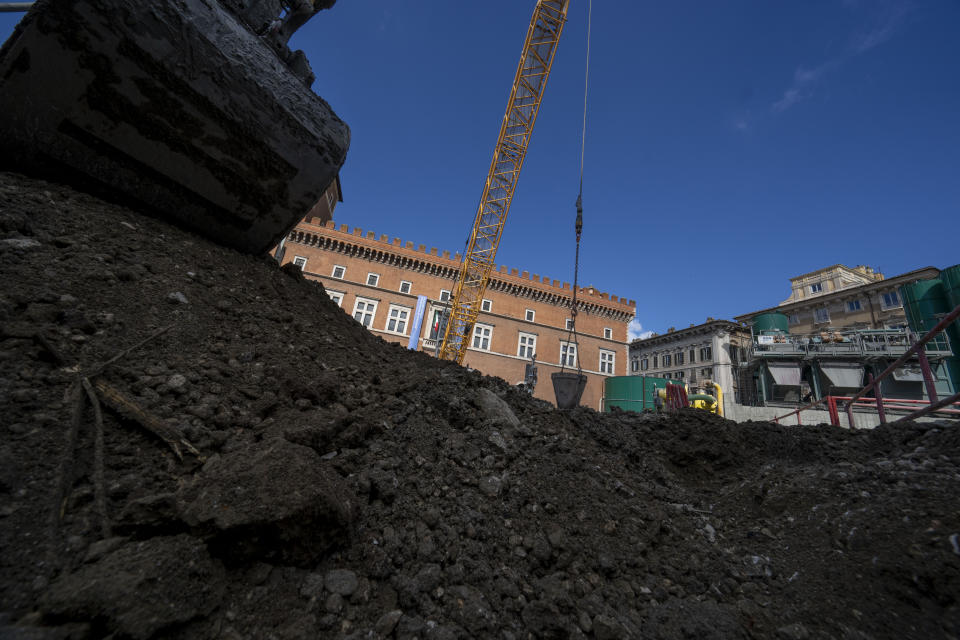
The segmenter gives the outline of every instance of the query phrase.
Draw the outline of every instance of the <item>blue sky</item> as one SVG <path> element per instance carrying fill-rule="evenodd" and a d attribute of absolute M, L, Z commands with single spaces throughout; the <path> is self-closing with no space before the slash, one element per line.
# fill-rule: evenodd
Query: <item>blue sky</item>
<path fill-rule="evenodd" d="M 789 296 L 789 277 L 836 263 L 870 265 L 891 276 L 924 266 L 948 267 L 960 261 L 960 3 L 950 0 L 753 0 L 652 2 L 598 0 L 594 3 L 584 185 L 584 228 L 579 282 L 637 301 L 639 326 L 657 332 L 772 306 Z M 535 1 L 340 0 L 332 10 L 320 14 L 294 37 L 293 46 L 305 49 L 318 77 L 313 87 L 352 128 L 352 146 L 341 174 L 345 201 L 337 209 L 336 221 L 454 252 L 463 249 L 475 213 Z M 578 187 L 588 0 L 573 1 L 497 257 L 497 263 L 568 282 L 573 276 L 575 201 Z M 0 13 L 0 34 L 8 35 L 17 17 Z"/>

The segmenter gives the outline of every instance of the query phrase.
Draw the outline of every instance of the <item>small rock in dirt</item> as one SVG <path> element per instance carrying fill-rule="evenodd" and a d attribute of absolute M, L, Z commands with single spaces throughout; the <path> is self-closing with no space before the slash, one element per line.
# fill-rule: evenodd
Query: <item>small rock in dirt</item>
<path fill-rule="evenodd" d="M 171 303 L 178 304 L 189 304 L 189 301 L 183 293 L 178 291 L 168 294 L 167 298 Z"/>
<path fill-rule="evenodd" d="M 99 559 L 105 555 L 115 550 L 121 546 L 127 541 L 127 537 L 113 537 L 95 542 L 90 545 L 84 559 L 85 563 L 93 562 Z"/>
<path fill-rule="evenodd" d="M 485 418 L 494 422 L 503 424 L 513 427 L 519 426 L 520 422 L 513 411 L 507 403 L 487 388 L 481 388 L 477 393 L 477 402 Z"/>
<path fill-rule="evenodd" d="M 338 593 L 332 593 L 326 600 L 324 604 L 324 608 L 328 613 L 337 614 L 343 610 L 344 604 L 344 599 L 342 595 Z"/>
<path fill-rule="evenodd" d="M 345 596 L 349 596 L 358 588 L 358 579 L 356 573 L 347 569 L 335 569 L 327 572 L 324 577 L 324 582 L 327 590 Z"/>
<path fill-rule="evenodd" d="M 478 483 L 478 488 L 480 492 L 489 497 L 495 497 L 499 495 L 502 487 L 502 481 L 497 476 L 489 476 L 481 479 Z"/>
<path fill-rule="evenodd" d="M 34 249 L 40 247 L 41 243 L 34 239 L 30 238 L 8 238 L 0 240 L 0 250 L 5 249 L 23 250 Z"/>
<path fill-rule="evenodd" d="M 300 595 L 306 598 L 318 598 L 322 595 L 324 588 L 324 578 L 322 575 L 315 573 L 311 573 L 306 576 L 300 588 Z"/>
<path fill-rule="evenodd" d="M 178 389 L 184 386 L 187 381 L 186 377 L 180 374 L 174 374 L 168 379 L 166 383 L 169 388 L 174 389 Z"/>
<path fill-rule="evenodd" d="M 376 622 L 374 626 L 374 631 L 381 637 L 385 638 L 390 636 L 393 632 L 403 614 L 401 610 L 392 610 L 382 615 Z"/>
<path fill-rule="evenodd" d="M 800 623 L 791 623 L 793 624 L 786 625 L 777 629 L 777 638 L 784 640 L 806 640 L 810 637 L 810 633 L 804 625 Z"/>

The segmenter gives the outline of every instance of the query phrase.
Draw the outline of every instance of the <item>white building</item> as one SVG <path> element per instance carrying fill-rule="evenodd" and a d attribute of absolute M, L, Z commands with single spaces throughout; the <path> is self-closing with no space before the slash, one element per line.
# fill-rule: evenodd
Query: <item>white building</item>
<path fill-rule="evenodd" d="M 724 408 L 738 400 L 739 392 L 735 368 L 744 358 L 744 347 L 750 343 L 750 331 L 733 321 L 708 319 L 706 323 L 679 330 L 669 329 L 667 333 L 633 341 L 629 347 L 629 375 L 639 375 L 672 378 L 687 383 L 691 390 L 709 380 L 719 384 L 724 394 Z"/>

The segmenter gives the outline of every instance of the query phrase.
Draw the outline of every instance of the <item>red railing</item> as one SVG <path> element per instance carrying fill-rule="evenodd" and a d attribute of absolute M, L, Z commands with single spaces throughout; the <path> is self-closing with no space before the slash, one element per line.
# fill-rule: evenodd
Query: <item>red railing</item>
<path fill-rule="evenodd" d="M 960 410 L 947 407 L 960 403 L 960 392 L 939 400 L 935 387 L 933 375 L 923 346 L 946 329 L 955 320 L 960 317 L 960 304 L 943 318 L 931 330 L 918 340 L 901 356 L 875 377 L 871 374 L 868 380 L 868 384 L 852 397 L 828 396 L 773 419 L 774 423 L 793 415 L 797 415 L 797 423 L 801 424 L 801 412 L 826 403 L 832 425 L 840 427 L 839 412 L 839 402 L 846 402 L 845 411 L 847 415 L 849 428 L 855 428 L 853 410 L 855 406 L 876 408 L 881 425 L 886 423 L 886 410 L 914 410 L 894 422 L 916 419 L 934 412 L 960 415 Z M 881 392 L 880 382 L 910 358 L 916 354 L 920 364 L 925 386 L 929 400 L 884 399 Z M 870 391 L 874 391 L 872 399 L 863 399 Z M 955 355 L 960 345 L 952 345 Z"/>
<path fill-rule="evenodd" d="M 853 405 L 873 389 L 875 401 L 881 424 L 886 423 L 883 400 L 879 383 L 907 360 L 911 356 L 916 353 L 920 362 L 921 368 L 929 399 L 929 406 L 902 417 L 897 422 L 917 418 L 954 403 L 960 400 L 960 392 L 939 402 L 935 391 L 932 373 L 925 355 L 924 345 L 944 330 L 955 320 L 960 316 L 960 304 L 955 309 L 941 319 L 939 323 L 920 339 L 908 350 L 876 377 L 871 376 L 869 384 L 862 389 L 847 402 L 846 411 L 848 418 L 848 423 L 853 429 Z M 954 353 L 960 347 L 953 345 Z"/>
<path fill-rule="evenodd" d="M 885 416 L 887 411 L 912 411 L 908 415 L 901 417 L 896 421 L 911 419 L 934 412 L 960 418 L 960 394 L 956 394 L 948 398 L 932 403 L 926 400 L 888 398 L 880 400 L 882 413 L 878 411 L 878 415 Z M 783 415 L 775 417 L 772 421 L 777 423 L 781 420 L 796 415 L 797 425 L 803 425 L 801 415 L 803 411 L 813 409 L 821 405 L 825 405 L 830 418 L 831 425 L 840 426 L 840 417 L 839 405 L 843 402 L 849 403 L 848 407 L 854 407 L 877 409 L 877 403 L 874 398 L 854 400 L 854 396 L 827 396 Z M 855 428 L 851 417 L 852 411 L 848 411 L 848 427 Z M 949 407 L 956 404 L 954 408 Z"/>
<path fill-rule="evenodd" d="M 773 422 L 778 423 L 782 419 L 795 415 L 797 416 L 797 424 L 802 426 L 801 416 L 801 412 L 815 407 L 828 402 L 832 396 L 828 396 L 810 403 L 791 412 L 774 418 Z M 831 423 L 833 415 L 831 411 Z M 835 410 L 835 403 L 834 405 L 833 404 Z"/>

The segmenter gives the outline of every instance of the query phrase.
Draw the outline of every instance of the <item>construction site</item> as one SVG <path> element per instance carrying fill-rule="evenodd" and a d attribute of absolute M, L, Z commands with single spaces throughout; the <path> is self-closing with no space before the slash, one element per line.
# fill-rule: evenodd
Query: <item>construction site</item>
<path fill-rule="evenodd" d="M 533 12 L 482 196 L 463 255 L 332 224 L 352 130 L 310 86 L 315 76 L 304 53 L 287 45 L 292 33 L 335 1 L 193 0 L 131 4 L 113 0 L 45 0 L 0 6 L 26 13 L 0 51 L 0 412 L 0 639 L 474 639 L 593 638 L 960 639 L 960 367 L 960 268 L 950 267 L 885 282 L 863 275 L 871 295 L 904 297 L 905 327 L 806 331 L 796 303 L 627 342 L 633 301 L 579 282 L 582 200 L 569 233 L 577 254 L 570 282 L 502 266 L 495 257 L 570 1 L 530 0 Z M 837 303 L 854 312 L 852 293 L 837 288 Z M 198 60 L 216 73 L 186 73 Z"/>

